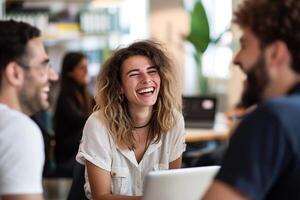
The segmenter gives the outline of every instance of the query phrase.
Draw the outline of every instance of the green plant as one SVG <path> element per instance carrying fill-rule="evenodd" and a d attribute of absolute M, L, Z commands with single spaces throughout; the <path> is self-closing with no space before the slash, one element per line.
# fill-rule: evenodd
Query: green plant
<path fill-rule="evenodd" d="M 201 1 L 197 1 L 194 6 L 191 16 L 190 32 L 187 38 L 187 40 L 191 42 L 194 46 L 198 53 L 203 54 L 207 48 L 210 42 L 210 35 L 209 24 L 208 20 L 207 15 Z"/>
<path fill-rule="evenodd" d="M 211 41 L 210 36 L 209 24 L 206 12 L 201 2 L 202 1 L 197 1 L 195 4 L 190 16 L 191 16 L 190 31 L 189 35 L 187 36 L 187 40 L 192 43 L 196 50 L 196 51 L 193 56 L 194 56 L 195 62 L 197 63 L 198 77 L 200 88 L 200 94 L 207 94 L 208 92 L 208 81 L 207 77 L 204 76 L 202 72 L 202 56 Z"/>

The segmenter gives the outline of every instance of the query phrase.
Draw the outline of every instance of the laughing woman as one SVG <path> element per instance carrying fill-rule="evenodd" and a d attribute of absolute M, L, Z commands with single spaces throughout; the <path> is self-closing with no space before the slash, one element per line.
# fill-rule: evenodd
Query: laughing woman
<path fill-rule="evenodd" d="M 103 66 L 97 80 L 96 111 L 89 117 L 83 131 L 82 141 L 77 156 L 77 160 L 86 166 L 87 174 L 85 188 L 88 199 L 142 199 L 144 179 L 149 171 L 181 168 L 181 154 L 185 150 L 184 133 L 184 123 L 181 111 L 181 96 L 175 78 L 174 67 L 158 43 L 150 41 L 140 41 L 132 44 L 126 48 L 119 49 L 111 56 Z"/>

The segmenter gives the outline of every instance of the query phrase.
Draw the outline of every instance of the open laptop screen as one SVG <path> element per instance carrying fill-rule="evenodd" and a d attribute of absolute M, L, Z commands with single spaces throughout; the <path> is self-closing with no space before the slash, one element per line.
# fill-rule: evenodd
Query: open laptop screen
<path fill-rule="evenodd" d="M 214 123 L 215 119 L 216 109 L 217 105 L 217 101 L 216 97 L 206 96 L 184 96 L 183 99 L 183 113 L 185 121 L 185 124 L 186 128 L 213 128 Z"/>
<path fill-rule="evenodd" d="M 144 196 L 143 200 L 199 200 L 204 194 L 208 188 L 219 169 L 219 166 L 210 166 L 208 167 L 200 167 L 179 169 L 158 171 L 154 171 L 149 173 L 146 179 L 144 190 Z"/>

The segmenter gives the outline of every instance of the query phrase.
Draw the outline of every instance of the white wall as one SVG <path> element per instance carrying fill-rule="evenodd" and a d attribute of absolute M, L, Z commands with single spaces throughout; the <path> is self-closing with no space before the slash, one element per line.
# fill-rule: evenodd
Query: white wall
<path fill-rule="evenodd" d="M 188 33 L 189 24 L 189 20 L 188 13 L 182 8 L 182 4 L 181 0 L 149 0 L 150 10 L 149 20 L 150 28 L 150 37 L 154 39 L 158 40 L 165 44 L 169 53 L 177 68 L 178 72 L 178 82 L 182 91 L 183 86 L 184 74 L 184 68 L 183 70 L 185 53 L 184 43 L 182 37 Z"/>

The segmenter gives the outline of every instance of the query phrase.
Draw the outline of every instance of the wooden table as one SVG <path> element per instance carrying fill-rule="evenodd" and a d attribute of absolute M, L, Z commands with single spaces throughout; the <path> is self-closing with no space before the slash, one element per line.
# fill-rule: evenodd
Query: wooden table
<path fill-rule="evenodd" d="M 185 138 L 186 142 L 199 142 L 203 141 L 220 140 L 225 140 L 229 139 L 230 135 L 229 127 L 228 126 L 228 122 L 223 113 L 217 113 L 215 120 L 215 123 L 212 129 L 192 128 L 187 128 L 185 129 L 186 133 Z"/>
<path fill-rule="evenodd" d="M 195 129 L 187 128 L 186 130 L 185 141 L 188 142 L 198 142 L 203 141 L 220 140 L 225 140 L 229 139 L 229 130 L 223 130 L 205 129 Z"/>

